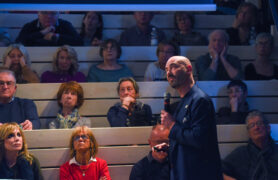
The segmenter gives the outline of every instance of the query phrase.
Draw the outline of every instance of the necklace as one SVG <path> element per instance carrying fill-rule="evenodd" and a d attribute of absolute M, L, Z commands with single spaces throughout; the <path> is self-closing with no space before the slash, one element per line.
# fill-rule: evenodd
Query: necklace
<path fill-rule="evenodd" d="M 89 163 L 88 165 L 80 165 L 79 167 L 82 172 L 82 173 L 83 178 L 86 174 L 85 174 L 89 167 Z"/>

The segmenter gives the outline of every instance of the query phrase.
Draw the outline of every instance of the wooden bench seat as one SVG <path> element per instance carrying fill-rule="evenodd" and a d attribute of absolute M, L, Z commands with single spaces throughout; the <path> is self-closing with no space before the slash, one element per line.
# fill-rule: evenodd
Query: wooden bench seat
<path fill-rule="evenodd" d="M 81 115 L 91 118 L 92 127 L 108 127 L 109 125 L 106 116 L 109 108 L 120 100 L 116 91 L 117 83 L 81 83 L 84 90 L 85 101 L 80 110 Z M 50 84 L 18 84 L 16 96 L 24 98 L 28 98 L 33 100 L 37 106 L 38 111 L 42 124 L 42 128 L 46 128 L 49 121 L 55 118 L 59 108 L 56 99 L 56 94 L 60 85 L 59 83 L 54 83 Z M 278 81 L 245 81 L 248 87 L 248 96 L 247 100 L 249 104 L 250 109 L 258 109 L 265 113 L 266 115 L 272 123 L 278 123 L 278 111 L 276 107 L 278 106 Z M 139 100 L 151 106 L 153 114 L 158 116 L 163 108 L 163 94 L 167 91 L 171 92 L 174 101 L 179 99 L 176 91 L 169 87 L 168 82 L 139 82 L 140 92 Z M 226 87 L 229 81 L 200 81 L 196 83 L 201 89 L 211 96 L 215 107 L 216 111 L 221 107 L 228 105 L 228 97 Z"/>
<path fill-rule="evenodd" d="M 147 140 L 151 131 L 151 127 L 130 127 L 128 128 L 93 128 L 92 130 L 100 146 L 99 153 L 97 156 L 107 161 L 110 173 L 113 180 L 127 180 L 134 162 L 135 163 L 147 155 L 150 150 Z M 69 151 L 68 146 L 69 140 L 72 130 L 70 129 L 60 129 L 56 130 L 43 130 L 25 131 L 29 151 L 39 159 L 44 177 L 47 180 L 56 180 L 59 176 L 59 166 L 69 160 Z M 238 146 L 246 144 L 248 139 L 247 133 L 245 125 L 218 125 L 217 127 L 219 148 L 220 150 L 221 158 L 223 158 Z M 272 136 L 277 142 L 278 138 L 278 125 L 271 125 L 272 131 Z"/>

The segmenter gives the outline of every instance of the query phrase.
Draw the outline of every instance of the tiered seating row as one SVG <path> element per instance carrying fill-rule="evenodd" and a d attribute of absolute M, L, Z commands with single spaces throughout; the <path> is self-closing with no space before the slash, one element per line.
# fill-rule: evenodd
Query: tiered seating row
<path fill-rule="evenodd" d="M 104 30 L 104 36 L 108 38 L 112 38 L 119 39 L 121 32 L 125 29 L 134 25 L 135 25 L 135 21 L 132 15 L 108 14 L 103 14 Z M 221 28 L 219 29 L 230 27 L 232 24 L 234 19 L 234 15 L 204 15 L 200 14 L 195 16 L 195 29 L 205 35 L 206 35 L 213 29 Z M 0 27 L 7 28 L 11 36 L 12 40 L 15 40 L 22 27 L 27 23 L 37 18 L 37 13 L 30 14 L 10 13 L 1 13 L 0 20 Z M 173 13 L 168 13 L 166 14 L 157 14 L 152 21 L 152 24 L 162 29 L 170 39 L 172 35 L 174 30 L 174 18 Z M 79 14 L 61 14 L 60 18 L 71 22 L 78 32 L 79 30 L 80 32 L 83 15 Z"/>
<path fill-rule="evenodd" d="M 157 60 L 156 53 L 156 47 L 152 46 L 138 47 L 139 46 L 128 47 L 124 46 L 122 49 L 122 55 L 119 61 L 125 63 L 133 71 L 134 75 L 137 80 L 143 80 L 144 75 L 146 68 L 149 63 Z M 47 70 L 52 70 L 52 59 L 57 47 L 27 47 L 32 63 L 32 68 L 40 75 Z M 98 63 L 102 61 L 102 59 L 99 55 L 99 47 L 74 47 L 78 54 L 80 69 L 83 73 L 87 74 L 90 66 L 93 64 Z M 243 67 L 249 63 L 255 58 L 254 47 L 250 46 L 231 46 L 227 52 L 240 58 L 242 63 Z M 181 46 L 181 55 L 186 56 L 191 60 L 194 67 L 195 62 L 198 57 L 207 53 L 208 51 L 208 46 Z M 278 61 L 278 52 L 274 51 L 272 57 L 275 63 Z M 0 47 L 0 55 L 3 54 L 6 48 L 4 47 Z M 0 59 L 3 61 L 1 55 Z"/>
<path fill-rule="evenodd" d="M 151 131 L 151 127 L 133 127 L 129 128 L 93 128 L 92 130 L 99 144 L 100 148 L 99 154 L 97 156 L 107 161 L 110 173 L 113 180 L 127 180 L 134 162 L 135 163 L 148 154 L 150 150 L 147 140 Z M 39 159 L 44 177 L 47 180 L 59 180 L 59 166 L 69 160 L 69 153 L 68 144 L 72 129 L 61 129 L 59 130 L 45 130 L 25 131 L 27 142 L 31 152 Z M 220 125 L 217 127 L 218 135 L 218 141 L 221 157 L 223 158 L 237 147 L 247 143 L 248 138 L 245 125 Z M 278 125 L 272 125 L 272 135 L 277 142 L 278 139 Z"/>
<path fill-rule="evenodd" d="M 109 126 L 106 115 L 109 108 L 119 101 L 118 95 L 116 91 L 117 83 L 81 83 L 82 87 L 84 88 L 85 100 L 84 104 L 80 110 L 81 115 L 90 117 L 93 127 L 105 127 Z M 16 96 L 33 99 L 36 103 L 43 127 L 46 127 L 47 122 L 56 117 L 58 110 L 58 105 L 56 99 L 56 94 L 60 85 L 61 84 L 20 84 L 18 87 Z M 278 112 L 277 108 L 278 104 L 278 81 L 246 81 L 249 91 L 248 101 L 250 109 L 258 109 L 266 113 L 271 122 L 273 123 L 277 122 Z M 139 100 L 150 105 L 152 108 L 153 114 L 159 115 L 161 110 L 163 107 L 163 94 L 167 91 L 172 92 L 173 100 L 177 100 L 178 96 L 175 90 L 169 87 L 168 82 L 139 82 L 140 90 L 140 96 Z M 201 81 L 197 83 L 200 88 L 212 97 L 213 102 L 217 111 L 220 107 L 228 105 L 228 97 L 226 89 L 227 81 Z"/>

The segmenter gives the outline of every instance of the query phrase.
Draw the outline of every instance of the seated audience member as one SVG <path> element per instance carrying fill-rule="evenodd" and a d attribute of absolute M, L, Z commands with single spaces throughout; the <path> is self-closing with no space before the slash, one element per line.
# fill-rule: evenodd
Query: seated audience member
<path fill-rule="evenodd" d="M 0 116 L 0 126 L 5 123 L 11 122 L 15 122 L 19 124 L 22 128 L 24 130 L 40 129 L 40 122 L 37 111 L 36 106 L 32 100 L 19 98 L 13 96 L 15 95 L 17 86 L 16 85 L 16 81 L 15 76 L 13 72 L 9 70 L 2 69 L 1 71 L 0 69 Z"/>
<path fill-rule="evenodd" d="M 80 179 L 101 180 L 111 180 L 106 161 L 97 157 L 96 156 L 98 152 L 98 145 L 96 140 L 91 130 L 86 126 L 82 126 L 80 127 L 76 127 L 72 133 L 70 140 L 70 157 L 71 159 L 60 167 L 60 180 L 75 180 Z"/>
<path fill-rule="evenodd" d="M 91 67 L 88 73 L 87 81 L 90 82 L 117 82 L 120 78 L 125 77 L 132 77 L 133 75 L 129 68 L 126 65 L 118 63 L 117 59 L 119 59 L 121 55 L 121 47 L 116 40 L 112 39 L 108 39 L 105 41 L 100 45 L 99 54 L 103 59 L 103 62 L 99 64 L 93 65 Z"/>
<path fill-rule="evenodd" d="M 243 124 L 245 123 L 245 119 L 247 115 L 249 110 L 248 103 L 246 102 L 246 98 L 248 93 L 246 84 L 243 81 L 239 80 L 234 80 L 230 81 L 227 87 L 229 99 L 229 106 L 227 107 L 221 107 L 218 112 L 217 123 L 218 124 Z"/>
<path fill-rule="evenodd" d="M 179 45 L 207 45 L 207 41 L 205 37 L 202 36 L 199 32 L 195 32 L 193 31 L 194 23 L 194 16 L 186 12 L 176 12 L 174 18 L 175 26 L 177 30 L 174 34 L 172 41 L 173 41 Z"/>
<path fill-rule="evenodd" d="M 3 66 L 12 71 L 15 73 L 17 83 L 38 83 L 41 81 L 40 80 L 36 72 L 32 71 L 30 67 L 31 63 L 28 52 L 24 46 L 19 44 L 12 44 L 6 49 L 3 55 Z"/>
<path fill-rule="evenodd" d="M 208 48 L 209 52 L 205 55 L 199 57 L 196 61 L 196 68 L 197 72 L 198 80 L 224 80 L 241 79 L 242 75 L 241 66 L 240 60 L 236 57 L 232 55 L 227 54 L 228 44 L 229 40 L 229 36 L 222 30 L 215 30 L 209 34 L 209 43 Z"/>
<path fill-rule="evenodd" d="M 60 108 L 59 112 L 58 112 L 56 120 L 53 121 L 49 123 L 49 128 L 53 129 L 56 128 L 73 128 L 79 126 L 86 126 L 90 127 L 91 126 L 90 121 L 90 119 L 82 117 L 80 115 L 78 110 L 82 105 L 84 101 L 84 95 L 83 88 L 78 83 L 74 81 L 69 81 L 71 82 L 66 82 L 61 84 L 59 89 L 57 93 L 57 101 Z"/>
<path fill-rule="evenodd" d="M 144 80 L 147 81 L 157 81 L 166 80 L 166 77 L 165 66 L 169 58 L 175 55 L 179 55 L 180 53 L 180 47 L 173 42 L 169 42 L 163 41 L 159 43 L 157 47 L 156 54 L 158 58 L 158 61 L 150 63 L 147 67 L 145 74 Z"/>
<path fill-rule="evenodd" d="M 151 148 L 151 152 L 146 156 L 134 165 L 131 171 L 130 177 L 129 180 L 170 180 L 170 166 L 168 160 L 168 156 L 169 140 L 168 138 L 169 134 L 169 130 L 162 125 L 157 125 L 152 128 L 151 134 L 148 140 L 149 144 Z"/>
<path fill-rule="evenodd" d="M 250 45 L 250 38 L 251 26 L 252 28 L 253 26 L 258 33 L 258 27 L 256 30 L 258 15 L 258 11 L 257 7 L 253 4 L 249 2 L 243 2 L 238 8 L 237 10 L 236 17 L 234 21 L 233 26 L 227 29 L 226 30 L 230 38 L 229 44 L 232 45 Z"/>
<path fill-rule="evenodd" d="M 74 28 L 70 22 L 60 19 L 59 18 L 59 11 L 38 11 L 38 19 L 32 21 L 24 25 L 17 38 L 15 42 L 19 42 L 27 46 L 61 46 L 66 44 L 76 46 L 83 45 L 82 39 Z"/>
<path fill-rule="evenodd" d="M 7 123 L 0 126 L 0 179 L 15 179 L 38 180 L 42 180 L 43 178 L 41 173 L 40 166 L 38 159 L 29 153 L 27 147 L 26 140 L 23 132 L 21 128 L 18 124 L 14 123 Z"/>
<path fill-rule="evenodd" d="M 270 132 L 271 128 L 268 121 L 260 111 L 254 111 L 249 113 L 246 119 L 246 124 L 249 136 L 248 144 L 243 146 L 239 147 L 233 151 L 224 159 L 222 163 L 222 167 L 224 175 L 224 180 L 276 180 L 278 176 L 278 146 L 271 137 Z"/>
<path fill-rule="evenodd" d="M 139 12 L 134 12 L 134 16 L 136 23 L 136 25 L 128 29 L 123 32 L 122 33 L 120 37 L 120 44 L 124 46 L 150 46 L 151 44 L 151 33 L 153 29 L 155 29 L 158 43 L 166 38 L 164 32 L 154 26 L 150 24 L 154 16 L 154 12 L 149 12 L 137 11 Z"/>
<path fill-rule="evenodd" d="M 259 33 L 256 39 L 256 43 L 255 48 L 257 56 L 254 62 L 248 64 L 245 68 L 245 79 L 248 80 L 263 80 L 278 79 L 278 66 L 271 61 L 270 57 L 273 51 L 274 47 L 273 37 L 268 33 Z"/>
<path fill-rule="evenodd" d="M 11 43 L 11 39 L 9 34 L 4 28 L 0 28 L 0 47 L 5 47 L 10 45 Z"/>
<path fill-rule="evenodd" d="M 90 11 L 86 13 L 83 18 L 81 30 L 80 35 L 83 39 L 84 45 L 87 46 L 98 46 L 101 44 L 103 37 L 103 22 L 101 14 L 98 12 Z"/>
<path fill-rule="evenodd" d="M 117 91 L 120 97 L 120 103 L 117 103 L 109 109 L 107 116 L 109 122 L 111 127 L 115 127 L 136 126 L 148 126 L 152 125 L 152 111 L 150 106 L 136 100 L 138 98 L 139 94 L 139 87 L 135 80 L 132 78 L 122 78 L 119 82 L 117 87 Z"/>
<path fill-rule="evenodd" d="M 58 48 L 55 53 L 53 57 L 53 60 L 52 65 L 53 67 L 53 71 L 47 71 L 42 74 L 41 78 L 41 82 L 44 83 L 58 83 L 72 81 L 83 82 L 87 81 L 85 76 L 82 72 L 78 72 L 78 66 L 79 68 L 78 61 L 78 56 L 75 50 L 71 47 L 67 45 Z"/>

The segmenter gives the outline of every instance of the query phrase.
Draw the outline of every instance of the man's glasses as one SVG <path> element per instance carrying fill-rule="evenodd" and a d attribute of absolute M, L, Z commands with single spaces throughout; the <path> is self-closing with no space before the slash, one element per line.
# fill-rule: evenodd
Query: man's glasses
<path fill-rule="evenodd" d="M 251 123 L 247 125 L 247 128 L 248 130 L 254 128 L 255 126 L 255 125 L 259 127 L 261 127 L 265 124 L 264 123 L 263 121 L 256 121 L 258 122 Z"/>
<path fill-rule="evenodd" d="M 74 141 L 78 141 L 80 138 L 84 140 L 87 140 L 89 137 L 86 135 L 78 135 L 74 137 Z"/>
<path fill-rule="evenodd" d="M 0 85 L 2 88 L 5 84 L 9 87 L 11 87 L 15 85 L 15 82 L 11 81 L 0 81 Z"/>

